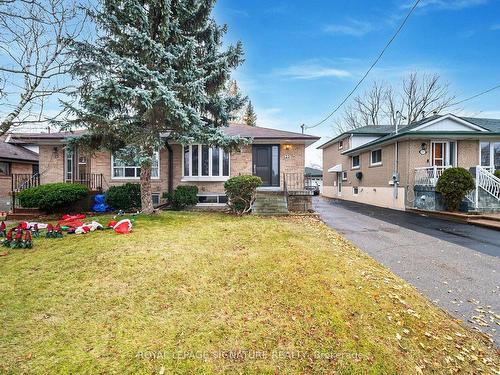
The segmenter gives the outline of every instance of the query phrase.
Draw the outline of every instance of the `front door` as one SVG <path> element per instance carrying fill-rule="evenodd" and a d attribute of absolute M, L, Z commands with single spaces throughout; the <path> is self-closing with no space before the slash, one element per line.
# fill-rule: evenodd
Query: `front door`
<path fill-rule="evenodd" d="M 342 191 L 342 172 L 337 172 L 337 195 L 340 196 Z"/>
<path fill-rule="evenodd" d="M 253 174 L 261 178 L 262 180 L 262 186 L 280 186 L 279 179 L 279 145 L 253 145 L 253 155 L 252 159 Z"/>

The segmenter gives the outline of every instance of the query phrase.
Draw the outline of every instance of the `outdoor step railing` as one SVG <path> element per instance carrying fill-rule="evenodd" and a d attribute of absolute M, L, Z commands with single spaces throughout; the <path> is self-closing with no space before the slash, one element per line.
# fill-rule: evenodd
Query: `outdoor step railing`
<path fill-rule="evenodd" d="M 302 191 L 306 189 L 305 178 L 304 173 L 284 173 L 284 185 L 286 189 L 286 191 Z"/>
<path fill-rule="evenodd" d="M 80 178 L 70 181 L 66 181 L 69 182 L 83 184 L 93 191 L 98 191 L 102 190 L 103 184 L 103 175 L 101 174 L 89 173 L 81 173 L 78 177 Z"/>
<path fill-rule="evenodd" d="M 487 169 L 481 166 L 476 166 L 476 195 L 478 186 L 494 197 L 500 202 L 500 179 L 497 177 Z"/>
<path fill-rule="evenodd" d="M 11 192 L 20 192 L 31 187 L 35 187 L 40 185 L 40 175 L 37 173 L 33 174 L 11 174 Z"/>
<path fill-rule="evenodd" d="M 452 166 L 432 166 L 430 167 L 425 167 L 415 168 L 415 185 L 430 186 L 435 187 L 439 178 L 445 170 Z"/>

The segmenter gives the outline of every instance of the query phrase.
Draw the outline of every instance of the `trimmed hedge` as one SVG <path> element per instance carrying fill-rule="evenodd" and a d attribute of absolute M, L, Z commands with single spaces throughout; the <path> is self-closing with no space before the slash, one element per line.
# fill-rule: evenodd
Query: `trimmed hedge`
<path fill-rule="evenodd" d="M 141 191 L 140 184 L 127 183 L 122 185 L 110 187 L 105 194 L 105 203 L 114 209 L 128 211 L 140 210 L 141 206 Z"/>
<path fill-rule="evenodd" d="M 27 189 L 17 194 L 18 199 L 21 206 L 27 208 L 38 208 L 47 212 L 55 212 L 60 209 L 68 206 L 82 199 L 86 198 L 89 194 L 89 190 L 85 185 L 68 183 L 50 183 Z"/>
<path fill-rule="evenodd" d="M 466 169 L 459 167 L 455 168 L 449 168 L 445 170 L 439 178 L 436 187 L 436 191 L 442 194 L 444 200 L 447 205 L 447 209 L 451 211 L 457 211 L 459 208 L 461 203 L 467 194 L 475 188 L 475 183 L 473 177 Z"/>
<path fill-rule="evenodd" d="M 498 178 L 500 178 L 500 170 L 496 170 L 494 173 L 494 175 Z"/>
<path fill-rule="evenodd" d="M 242 175 L 231 178 L 225 182 L 224 187 L 229 200 L 228 204 L 232 211 L 240 215 L 249 212 L 255 198 L 256 189 L 263 183 L 260 177 L 251 175 Z"/>
<path fill-rule="evenodd" d="M 198 202 L 198 187 L 190 185 L 180 185 L 171 193 L 164 193 L 163 196 L 170 203 L 172 210 L 180 210 L 188 206 L 196 205 Z"/>

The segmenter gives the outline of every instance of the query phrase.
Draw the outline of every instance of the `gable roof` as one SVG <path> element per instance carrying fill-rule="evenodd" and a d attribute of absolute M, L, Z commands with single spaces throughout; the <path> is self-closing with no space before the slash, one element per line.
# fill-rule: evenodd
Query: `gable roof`
<path fill-rule="evenodd" d="M 269 128 L 236 124 L 231 124 L 227 127 L 222 127 L 221 129 L 226 136 L 238 136 L 260 140 L 277 140 L 302 141 L 307 144 L 310 144 L 320 139 L 320 137 L 299 133 Z M 49 142 L 54 141 L 58 143 L 62 142 L 66 139 L 79 136 L 85 134 L 86 130 L 77 130 L 70 132 L 42 133 L 15 133 L 10 135 L 10 143 L 24 144 L 31 143 Z"/>
<path fill-rule="evenodd" d="M 369 125 L 350 130 L 342 133 L 324 143 L 317 147 L 317 149 L 321 149 L 326 147 L 339 140 L 347 137 L 351 135 L 364 135 L 383 136 L 389 134 L 395 130 L 395 126 L 391 125 Z"/>
<path fill-rule="evenodd" d="M 26 162 L 38 162 L 39 159 L 38 154 L 21 146 L 16 145 L 12 144 L 6 142 L 7 137 L 3 136 L 4 137 L 0 137 L 0 159 L 4 160 Z"/>
<path fill-rule="evenodd" d="M 415 122 L 407 126 L 399 127 L 398 132 L 392 132 L 372 141 L 352 149 L 346 150 L 342 153 L 349 155 L 372 147 L 376 145 L 381 145 L 385 143 L 390 143 L 395 140 L 404 137 L 428 135 L 445 136 L 455 135 L 456 136 L 468 136 L 472 135 L 481 136 L 500 136 L 500 119 L 485 119 L 466 117 L 460 117 L 449 114 L 445 115 L 435 115 Z M 419 128 L 427 123 L 430 123 L 439 119 L 447 119 L 445 118 L 458 119 L 469 123 L 474 127 L 480 127 L 480 129 L 476 130 L 472 127 L 470 131 L 453 131 L 449 132 L 443 131 L 425 131 L 425 129 L 418 131 Z"/>

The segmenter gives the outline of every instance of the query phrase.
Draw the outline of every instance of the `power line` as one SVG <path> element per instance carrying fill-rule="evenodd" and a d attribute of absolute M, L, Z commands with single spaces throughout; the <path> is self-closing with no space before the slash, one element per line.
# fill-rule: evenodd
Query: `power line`
<path fill-rule="evenodd" d="M 326 117 L 322 120 L 314 125 L 310 126 L 305 126 L 306 129 L 314 128 L 322 124 L 326 121 L 332 116 L 341 108 L 357 89 L 359 87 L 382 57 L 388 48 L 396 38 L 407 22 L 409 18 L 419 4 L 421 0 L 416 0 L 416 1 L 394 34 L 371 65 L 364 75 L 360 80 L 341 103 Z"/>
<path fill-rule="evenodd" d="M 455 106 L 465 102 L 476 98 L 483 95 L 500 88 L 500 84 L 493 87 L 483 91 L 479 93 L 467 98 L 454 103 L 450 104 L 450 106 Z"/>

